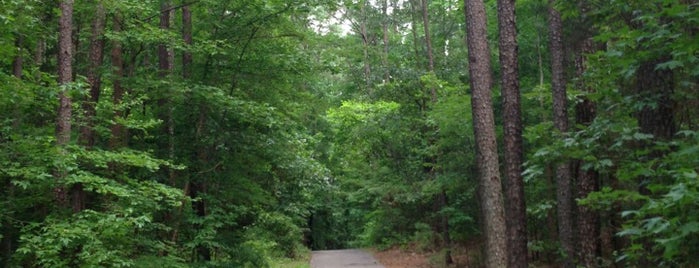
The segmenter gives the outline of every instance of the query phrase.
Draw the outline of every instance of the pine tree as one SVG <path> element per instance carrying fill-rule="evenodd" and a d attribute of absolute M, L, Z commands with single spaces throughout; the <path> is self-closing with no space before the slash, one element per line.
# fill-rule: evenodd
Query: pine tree
<path fill-rule="evenodd" d="M 477 164 L 479 173 L 481 206 L 483 213 L 484 231 L 486 239 L 486 267 L 505 267 L 507 263 L 506 227 L 504 215 L 504 208 L 494 121 L 491 96 L 492 78 L 490 60 L 490 52 L 487 40 L 487 19 L 483 0 L 465 0 L 465 6 L 467 29 L 467 39 L 470 81 L 472 93 L 472 106 L 474 135 L 476 140 Z"/>

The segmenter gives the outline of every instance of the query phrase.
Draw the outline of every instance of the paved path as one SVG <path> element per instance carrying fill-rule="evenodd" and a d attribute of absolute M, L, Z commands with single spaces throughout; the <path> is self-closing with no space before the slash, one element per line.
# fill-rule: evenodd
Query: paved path
<path fill-rule="evenodd" d="M 384 268 L 384 266 L 378 263 L 371 254 L 365 251 L 354 249 L 349 249 L 347 250 L 336 250 L 314 251 L 313 250 L 310 265 L 311 268 L 344 268 L 349 267 L 356 268 L 354 267 L 371 268 Z"/>

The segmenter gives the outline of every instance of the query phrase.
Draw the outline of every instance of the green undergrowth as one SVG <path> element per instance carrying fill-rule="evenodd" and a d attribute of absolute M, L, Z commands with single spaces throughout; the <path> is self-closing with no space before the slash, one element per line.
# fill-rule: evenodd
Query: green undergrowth
<path fill-rule="evenodd" d="M 272 260 L 271 265 L 272 268 L 310 268 L 310 260 L 311 254 L 310 250 L 306 249 L 298 252 L 298 258 L 276 258 Z"/>

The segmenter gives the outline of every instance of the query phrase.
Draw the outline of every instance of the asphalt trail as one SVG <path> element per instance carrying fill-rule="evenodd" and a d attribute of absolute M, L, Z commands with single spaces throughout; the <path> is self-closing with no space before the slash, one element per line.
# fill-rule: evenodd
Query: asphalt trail
<path fill-rule="evenodd" d="M 313 251 L 310 264 L 310 268 L 349 268 L 347 267 L 356 268 L 384 268 L 371 254 L 365 251 L 356 249 L 349 249 L 345 250 L 335 250 Z"/>

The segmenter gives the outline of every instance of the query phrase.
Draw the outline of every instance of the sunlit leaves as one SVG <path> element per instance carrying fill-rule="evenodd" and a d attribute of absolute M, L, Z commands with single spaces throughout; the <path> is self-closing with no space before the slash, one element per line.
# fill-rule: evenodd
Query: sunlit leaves
<path fill-rule="evenodd" d="M 331 121 L 341 125 L 346 124 L 351 125 L 357 123 L 362 123 L 380 120 L 392 113 L 395 113 L 400 106 L 398 103 L 388 102 L 365 103 L 350 101 L 345 101 L 339 109 L 332 109 L 328 112 L 328 116 Z"/>

